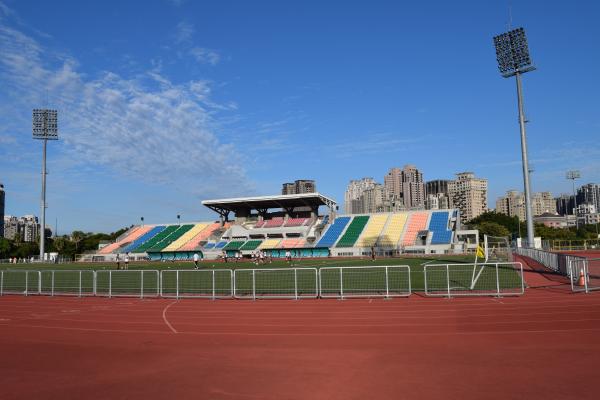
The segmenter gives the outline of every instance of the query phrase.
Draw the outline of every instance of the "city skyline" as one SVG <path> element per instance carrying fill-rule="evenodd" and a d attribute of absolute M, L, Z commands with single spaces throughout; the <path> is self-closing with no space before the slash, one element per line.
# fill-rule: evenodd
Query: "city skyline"
<path fill-rule="evenodd" d="M 235 6 L 149 1 L 146 7 L 110 2 L 94 5 L 0 0 L 0 83 L 5 89 L 0 95 L 0 180 L 5 186 L 7 215 L 38 214 L 41 146 L 31 140 L 31 109 L 39 106 L 59 109 L 61 142 L 49 144 L 48 221 L 60 220 L 61 230 L 110 231 L 137 223 L 142 215 L 148 223 L 174 221 L 177 214 L 190 221 L 214 219 L 215 215 L 199 203 L 204 199 L 280 193 L 281 183 L 307 177 L 318 182 L 320 192 L 341 201 L 348 181 L 354 177 L 383 176 L 392 165 L 417 164 L 426 179 L 452 179 L 456 171 L 473 171 L 489 180 L 489 204 L 510 189 L 522 190 L 514 85 L 498 76 L 492 37 L 506 30 L 508 17 L 506 4 L 491 5 L 475 2 L 398 5 L 358 3 L 341 7 L 308 3 L 293 6 L 274 3 Z M 571 193 L 571 183 L 564 178 L 565 170 L 581 169 L 579 184 L 600 182 L 600 131 L 595 94 L 600 82 L 594 71 L 600 67 L 599 44 L 592 39 L 600 35 L 594 16 L 600 11 L 600 5 L 585 1 L 561 6 L 528 1 L 512 6 L 513 26 L 525 26 L 537 71 L 524 77 L 533 192 Z M 579 61 L 574 68 L 561 54 L 566 53 Z"/>

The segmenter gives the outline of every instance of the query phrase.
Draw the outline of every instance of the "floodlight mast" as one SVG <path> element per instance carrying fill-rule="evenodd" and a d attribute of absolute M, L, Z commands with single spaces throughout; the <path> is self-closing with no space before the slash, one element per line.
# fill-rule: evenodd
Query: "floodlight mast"
<path fill-rule="evenodd" d="M 40 237 L 40 262 L 43 262 L 45 258 L 45 215 L 47 206 L 46 203 L 46 174 L 47 176 L 46 165 L 47 141 L 50 140 L 58 140 L 57 111 L 55 110 L 43 109 L 33 109 L 32 126 L 33 139 L 43 140 L 42 171 L 41 206 Z"/>
<path fill-rule="evenodd" d="M 521 74 L 531 71 L 535 69 L 530 58 L 526 36 L 523 28 L 518 28 L 494 37 L 494 41 L 499 70 L 503 77 L 508 78 L 515 75 L 516 79 L 520 133 L 523 176 L 526 211 L 527 233 L 528 247 L 534 246 L 534 230 L 531 200 L 530 173 L 528 162 L 528 157 L 525 122 L 527 122 L 524 115 L 522 85 L 521 80 Z"/>
<path fill-rule="evenodd" d="M 573 198 L 574 204 L 573 213 L 575 217 L 576 227 L 577 230 L 579 228 L 578 223 L 578 214 L 577 203 L 575 187 L 575 180 L 580 178 L 581 176 L 580 171 L 578 170 L 571 170 L 566 172 L 566 178 L 572 180 L 573 188 Z M 568 223 L 567 226 L 568 228 Z"/>

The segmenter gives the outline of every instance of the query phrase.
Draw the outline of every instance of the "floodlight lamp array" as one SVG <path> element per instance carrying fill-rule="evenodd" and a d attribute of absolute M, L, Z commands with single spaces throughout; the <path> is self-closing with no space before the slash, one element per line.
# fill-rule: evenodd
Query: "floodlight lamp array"
<path fill-rule="evenodd" d="M 33 138 L 36 139 L 58 140 L 58 133 L 57 110 L 45 109 L 34 109 L 33 111 L 32 126 Z"/>
<path fill-rule="evenodd" d="M 567 179 L 569 179 L 573 180 L 581 178 L 580 171 L 576 170 L 571 170 L 573 171 L 567 171 L 566 176 Z"/>
<path fill-rule="evenodd" d="M 523 28 L 518 28 L 508 32 L 495 36 L 493 40 L 495 45 L 499 71 L 505 77 L 509 77 L 519 73 L 527 72 L 536 69 L 533 65 L 530 56 L 525 32 Z"/>

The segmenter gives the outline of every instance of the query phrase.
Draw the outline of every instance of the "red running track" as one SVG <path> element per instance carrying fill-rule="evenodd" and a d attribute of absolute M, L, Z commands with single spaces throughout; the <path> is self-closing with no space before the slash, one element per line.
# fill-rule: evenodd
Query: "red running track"
<path fill-rule="evenodd" d="M 600 355 L 600 294 L 569 294 L 543 289 L 530 289 L 522 298 L 431 299 L 413 295 L 410 299 L 380 300 L 251 301 L 159 300 L 8 296 L 0 298 L 0 388 L 3 399 L 168 399 L 482 399 L 597 399 Z"/>

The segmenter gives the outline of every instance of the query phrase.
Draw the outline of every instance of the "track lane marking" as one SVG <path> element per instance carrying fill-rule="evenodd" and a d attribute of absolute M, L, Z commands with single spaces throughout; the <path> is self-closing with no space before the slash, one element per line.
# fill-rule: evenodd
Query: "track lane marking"
<path fill-rule="evenodd" d="M 178 302 L 176 301 L 171 302 L 171 303 L 164 307 L 162 314 L 162 317 L 164 322 L 169 328 L 173 333 L 177 334 L 178 332 L 171 324 L 166 317 L 166 313 L 169 308 L 174 304 Z"/>

